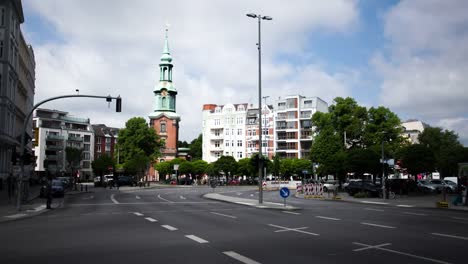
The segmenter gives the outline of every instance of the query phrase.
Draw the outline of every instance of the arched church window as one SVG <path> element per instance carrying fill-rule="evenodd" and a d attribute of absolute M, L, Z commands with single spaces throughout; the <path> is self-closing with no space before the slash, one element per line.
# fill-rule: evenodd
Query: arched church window
<path fill-rule="evenodd" d="M 165 67 L 163 67 L 163 80 L 167 80 L 166 75 L 167 68 Z"/>
<path fill-rule="evenodd" d="M 161 123 L 160 126 L 160 133 L 166 133 L 166 123 Z"/>
<path fill-rule="evenodd" d="M 166 97 L 162 97 L 162 108 L 167 108 L 167 102 Z"/>

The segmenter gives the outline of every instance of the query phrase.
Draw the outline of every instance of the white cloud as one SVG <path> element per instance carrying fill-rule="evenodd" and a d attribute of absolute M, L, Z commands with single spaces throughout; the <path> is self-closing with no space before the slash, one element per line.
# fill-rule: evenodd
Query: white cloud
<path fill-rule="evenodd" d="M 460 116 L 464 119 L 468 118 L 468 110 L 467 106 L 468 98 L 468 33 L 468 1 L 461 1 L 414 0 L 410 1 L 403 0 L 389 10 L 385 17 L 385 35 L 389 41 L 386 51 L 377 54 L 374 58 L 372 63 L 383 78 L 381 88 L 380 101 L 394 110 L 414 116 L 427 121 L 434 120 L 435 125 L 440 124 L 446 126 L 451 125 L 446 120 L 459 120 Z M 459 126 L 452 126 L 462 137 L 466 137 L 468 131 Z"/>
<path fill-rule="evenodd" d="M 97 99 L 71 99 L 51 103 L 43 106 L 68 111 L 77 116 L 90 117 L 93 123 L 101 123 L 121 127 L 129 117 L 136 116 L 147 117 L 152 110 L 153 96 L 152 91 L 158 81 L 158 64 L 162 49 L 166 22 L 170 23 L 169 39 L 174 66 L 174 85 L 178 89 L 177 110 L 182 117 L 181 140 L 191 140 L 201 132 L 201 110 L 204 103 L 257 103 L 257 21 L 244 16 L 251 11 L 273 16 L 273 21 L 264 21 L 262 26 L 263 62 L 263 94 L 271 96 L 269 103 L 275 98 L 289 94 L 298 93 L 309 96 L 320 96 L 329 101 L 336 96 L 345 96 L 350 93 L 348 82 L 357 77 L 355 72 L 326 73 L 319 65 L 294 66 L 294 61 L 275 62 L 275 58 L 280 54 L 301 54 L 305 48 L 306 35 L 317 29 L 341 33 L 352 30 L 358 23 L 357 1 L 340 0 L 321 2 L 302 0 L 291 3 L 278 0 L 270 1 L 181 1 L 136 1 L 112 0 L 104 1 L 84 0 L 68 1 L 42 0 L 38 1 L 24 1 L 24 5 L 47 21 L 46 25 L 53 27 L 49 32 L 57 32 L 55 38 L 63 41 L 49 43 L 40 32 L 31 32 L 26 16 L 24 27 L 35 50 L 37 66 L 36 73 L 36 101 L 53 96 L 75 93 L 75 89 L 80 89 L 80 94 L 119 95 L 123 97 L 123 113 L 114 113 L 114 103 L 109 110 L 106 103 Z"/>

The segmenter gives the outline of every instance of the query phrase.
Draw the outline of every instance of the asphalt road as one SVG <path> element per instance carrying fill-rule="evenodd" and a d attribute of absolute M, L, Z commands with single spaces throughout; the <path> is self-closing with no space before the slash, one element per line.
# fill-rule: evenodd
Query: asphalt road
<path fill-rule="evenodd" d="M 468 259 L 468 214 L 464 212 L 409 208 L 399 208 L 377 205 L 289 198 L 287 202 L 304 209 L 296 211 L 268 210 L 204 199 L 201 194 L 213 191 L 207 187 L 179 188 L 170 188 L 123 190 L 96 189 L 93 193 L 87 193 L 66 197 L 64 206 L 32 218 L 0 223 L 0 253 L 1 263 L 208 263 L 427 263 L 466 263 Z M 229 191 L 229 195 L 256 199 L 258 194 L 250 188 L 232 187 L 228 188 L 217 188 L 216 193 Z M 283 202 L 277 192 L 265 192 L 265 201 Z"/>

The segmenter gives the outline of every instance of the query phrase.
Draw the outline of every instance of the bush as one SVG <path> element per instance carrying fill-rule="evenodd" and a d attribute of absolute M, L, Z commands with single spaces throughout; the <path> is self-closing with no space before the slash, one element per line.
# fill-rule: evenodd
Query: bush
<path fill-rule="evenodd" d="M 367 198 L 368 196 L 369 195 L 365 192 L 359 192 L 355 194 L 354 193 L 354 198 Z"/>

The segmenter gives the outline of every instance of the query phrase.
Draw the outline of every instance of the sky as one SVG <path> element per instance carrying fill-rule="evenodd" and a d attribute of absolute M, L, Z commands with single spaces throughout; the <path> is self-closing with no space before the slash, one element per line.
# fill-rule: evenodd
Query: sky
<path fill-rule="evenodd" d="M 177 113 L 181 115 L 180 140 L 191 141 L 202 132 L 202 104 L 248 103 L 258 105 L 258 22 L 245 14 L 252 13 L 270 16 L 274 19 L 261 23 L 262 51 L 262 95 L 269 96 L 266 103 L 273 104 L 281 96 L 299 94 L 310 97 L 317 96 L 331 104 L 335 97 L 353 97 L 359 104 L 369 108 L 383 106 L 398 114 L 401 120 L 417 119 L 434 126 L 455 131 L 464 145 L 468 145 L 468 0 L 380 0 L 313 0 L 239 0 L 235 1 L 183 0 L 160 1 L 156 0 L 22 0 L 25 20 L 21 27 L 27 42 L 33 46 L 36 62 L 36 86 L 35 103 L 57 95 L 74 94 L 77 88 L 81 94 L 121 96 L 123 111 L 116 114 L 114 101 L 109 106 L 105 99 L 70 98 L 44 104 L 43 108 L 58 109 L 79 117 L 89 117 L 94 124 L 102 123 L 114 127 L 124 127 L 127 120 L 136 116 L 147 118 L 153 110 L 153 91 L 159 80 L 159 60 L 163 49 L 165 30 L 168 26 L 169 45 L 173 61 L 173 81 L 177 91 Z"/>

